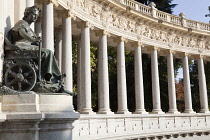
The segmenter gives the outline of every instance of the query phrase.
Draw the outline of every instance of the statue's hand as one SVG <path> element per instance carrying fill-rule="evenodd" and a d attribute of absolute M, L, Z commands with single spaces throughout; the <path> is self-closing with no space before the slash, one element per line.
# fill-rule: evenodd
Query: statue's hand
<path fill-rule="evenodd" d="M 37 40 L 30 44 L 33 45 L 39 46 L 41 42 L 41 37 L 37 37 L 36 39 Z"/>
<path fill-rule="evenodd" d="M 36 41 L 41 42 L 41 37 L 37 37 L 36 40 Z"/>

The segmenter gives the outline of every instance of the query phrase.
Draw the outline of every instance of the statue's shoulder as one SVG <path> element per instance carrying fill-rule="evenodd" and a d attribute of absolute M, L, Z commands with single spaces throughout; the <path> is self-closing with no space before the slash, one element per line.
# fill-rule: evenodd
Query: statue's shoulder
<path fill-rule="evenodd" d="M 28 25 L 28 23 L 24 20 L 20 20 L 14 25 L 13 30 L 18 30 L 16 29 L 23 28 L 24 27 L 25 29 Z"/>

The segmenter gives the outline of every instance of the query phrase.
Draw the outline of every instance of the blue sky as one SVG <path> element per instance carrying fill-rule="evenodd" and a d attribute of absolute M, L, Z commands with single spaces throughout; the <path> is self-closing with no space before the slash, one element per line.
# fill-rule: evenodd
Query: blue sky
<path fill-rule="evenodd" d="M 210 19 L 210 17 L 205 17 L 205 14 L 209 14 L 208 7 L 209 5 L 210 7 L 210 0 L 173 0 L 172 3 L 174 4 L 178 4 L 173 10 L 174 12 L 173 13 L 174 15 L 178 15 L 182 12 L 185 13 L 185 17 L 188 19 L 194 20 L 202 22 L 209 23 Z"/>

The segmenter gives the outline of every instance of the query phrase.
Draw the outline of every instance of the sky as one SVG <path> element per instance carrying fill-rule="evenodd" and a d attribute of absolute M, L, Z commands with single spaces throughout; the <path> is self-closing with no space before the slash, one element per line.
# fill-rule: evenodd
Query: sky
<path fill-rule="evenodd" d="M 205 17 L 206 14 L 210 14 L 208 8 L 209 5 L 210 7 L 210 0 L 173 0 L 172 3 L 173 4 L 178 4 L 173 10 L 173 14 L 178 16 L 182 11 L 184 13 L 186 18 L 189 19 L 201 22 L 208 23 L 209 23 L 210 19 L 210 17 Z M 183 70 L 181 69 L 179 69 L 178 74 L 176 78 L 178 79 L 183 77 Z"/>
<path fill-rule="evenodd" d="M 210 17 L 205 17 L 206 14 L 210 14 L 208 8 L 209 5 L 210 7 L 210 0 L 173 0 L 172 3 L 173 4 L 179 4 L 173 9 L 173 13 L 174 15 L 178 15 L 182 12 L 185 13 L 185 17 L 188 19 L 194 20 L 206 23 L 209 23 L 210 19 Z"/>

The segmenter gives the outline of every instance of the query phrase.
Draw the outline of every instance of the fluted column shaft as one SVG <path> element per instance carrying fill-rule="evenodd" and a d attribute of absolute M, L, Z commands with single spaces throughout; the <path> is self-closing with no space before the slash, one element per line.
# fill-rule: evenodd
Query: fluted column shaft
<path fill-rule="evenodd" d="M 82 27 L 81 36 L 81 70 L 81 98 L 82 96 L 81 103 L 81 109 L 80 113 L 84 114 L 88 114 L 92 113 L 91 102 L 91 75 L 90 52 L 90 28 L 86 26 L 83 29 Z"/>
<path fill-rule="evenodd" d="M 167 63 L 168 79 L 168 92 L 169 96 L 168 94 L 169 98 L 169 109 L 168 113 L 178 113 L 177 109 L 176 96 L 175 80 L 174 77 L 174 68 L 173 57 L 173 53 L 169 51 L 168 55 L 167 56 Z"/>
<path fill-rule="evenodd" d="M 160 93 L 159 77 L 158 62 L 157 49 L 155 48 L 153 48 L 151 54 L 151 64 L 152 80 L 152 90 L 153 104 L 153 108 L 152 113 L 154 113 L 158 114 L 163 113 L 161 108 Z"/>
<path fill-rule="evenodd" d="M 117 113 L 122 114 L 124 114 L 129 113 L 127 107 L 127 90 L 126 79 L 126 75 L 125 58 L 125 54 L 124 41 L 123 39 L 119 39 L 119 41 L 117 45 L 117 82 L 118 98 L 118 109 Z"/>
<path fill-rule="evenodd" d="M 73 75 L 72 68 L 72 31 L 71 18 L 69 17 L 67 17 L 62 19 L 62 61 L 63 59 L 62 64 L 62 74 L 63 72 L 66 76 L 65 77 L 65 85 L 68 90 L 72 91 L 73 84 L 73 80 L 72 75 Z"/>
<path fill-rule="evenodd" d="M 144 98 L 144 93 L 143 78 L 142 61 L 142 56 L 141 47 L 139 44 L 136 48 L 135 46 L 134 62 L 135 78 L 135 93 L 136 105 L 136 109 L 134 113 L 137 114 L 146 114 L 147 112 L 145 111 Z"/>
<path fill-rule="evenodd" d="M 43 29 L 42 36 L 42 47 L 45 48 L 46 48 L 54 52 L 54 19 L 53 14 L 54 16 L 53 11 L 53 3 L 43 3 L 43 9 L 42 11 L 43 15 L 42 24 L 43 28 L 41 29 Z"/>
<path fill-rule="evenodd" d="M 192 104 L 191 89 L 190 82 L 189 67 L 188 60 L 188 56 L 186 55 L 184 55 L 182 59 L 183 65 L 183 73 L 184 85 L 184 89 L 185 105 L 185 111 L 183 112 L 188 113 L 193 113 Z"/>
<path fill-rule="evenodd" d="M 97 113 L 104 114 L 108 114 L 112 113 L 110 111 L 109 94 L 109 86 L 108 69 L 108 63 L 107 46 L 107 35 L 103 33 L 99 36 L 98 60 L 98 90 L 99 96 L 98 100 L 99 104 L 99 112 Z"/>
<path fill-rule="evenodd" d="M 204 67 L 203 60 L 202 56 L 199 56 L 201 57 L 197 60 L 198 64 L 198 71 L 199 85 L 200 101 L 201 108 L 200 112 L 203 113 L 207 113 L 209 112 L 208 103 L 207 89 L 206 84 L 206 79 Z"/>
<path fill-rule="evenodd" d="M 61 70 L 62 60 L 62 32 L 59 28 L 56 33 L 56 43 L 55 52 L 55 56 L 58 62 L 59 69 Z"/>

